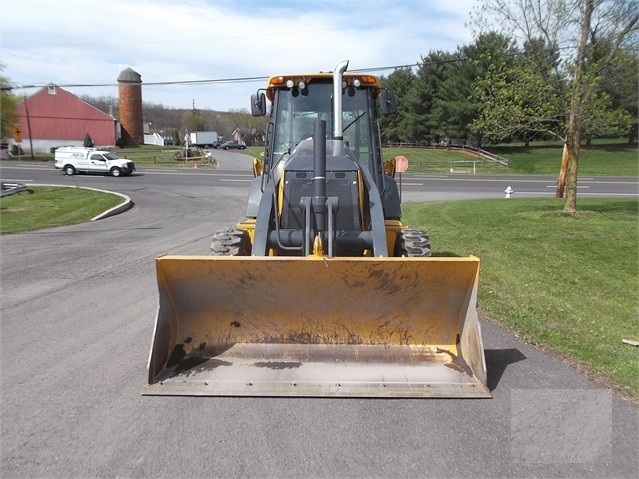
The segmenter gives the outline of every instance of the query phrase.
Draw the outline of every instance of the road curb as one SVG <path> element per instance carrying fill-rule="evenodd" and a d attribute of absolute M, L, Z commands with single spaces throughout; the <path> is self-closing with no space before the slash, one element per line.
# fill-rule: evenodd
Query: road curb
<path fill-rule="evenodd" d="M 30 186 L 63 187 L 68 188 L 73 188 L 89 190 L 110 194 L 117 195 L 123 199 L 122 203 L 101 213 L 90 219 L 90 221 L 95 221 L 116 215 L 126 211 L 133 207 L 134 205 L 133 201 L 126 195 L 117 192 L 89 187 L 84 187 L 67 185 L 51 184 L 38 184 L 34 183 L 29 185 Z"/>

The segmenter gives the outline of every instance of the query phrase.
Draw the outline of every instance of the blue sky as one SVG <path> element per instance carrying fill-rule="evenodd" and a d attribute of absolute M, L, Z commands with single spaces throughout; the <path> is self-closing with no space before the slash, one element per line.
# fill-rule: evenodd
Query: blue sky
<path fill-rule="evenodd" d="M 53 82 L 78 95 L 117 97 L 117 76 L 128 66 L 143 76 L 143 101 L 179 108 L 213 109 L 223 111 L 248 108 L 250 94 L 264 85 L 264 81 L 158 85 L 152 83 L 203 81 L 259 77 L 280 73 L 330 70 L 342 60 L 349 60 L 351 70 L 415 64 L 431 50 L 453 51 L 459 46 L 472 43 L 472 33 L 466 25 L 476 0 L 350 0 L 309 1 L 305 0 L 164 1 L 106 0 L 63 1 L 3 0 L 0 4 L 0 60 L 4 74 L 15 86 L 44 85 Z M 37 89 L 20 87 L 14 93 L 30 95 Z M 389 74 L 393 70 L 384 70 L 377 74 Z"/>

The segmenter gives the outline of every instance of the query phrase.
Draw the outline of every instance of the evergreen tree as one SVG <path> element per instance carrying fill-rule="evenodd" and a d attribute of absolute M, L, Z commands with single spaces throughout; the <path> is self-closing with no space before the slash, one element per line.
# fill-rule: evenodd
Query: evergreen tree
<path fill-rule="evenodd" d="M 410 91 L 415 80 L 415 76 L 410 68 L 402 68 L 396 70 L 387 77 L 381 77 L 382 86 L 392 91 L 395 97 L 398 111 L 396 115 L 391 115 L 387 116 L 381 115 L 379 119 L 382 137 L 382 142 L 391 142 L 396 143 L 404 141 L 409 141 L 408 128 L 409 119 L 411 114 L 408 104 L 408 92 Z"/>

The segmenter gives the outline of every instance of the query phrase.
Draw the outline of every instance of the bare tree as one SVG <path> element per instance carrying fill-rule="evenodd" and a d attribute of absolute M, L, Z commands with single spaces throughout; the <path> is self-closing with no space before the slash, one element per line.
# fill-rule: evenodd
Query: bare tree
<path fill-rule="evenodd" d="M 564 184 L 567 179 L 567 189 L 566 202 L 563 210 L 572 213 L 576 212 L 576 200 L 577 180 L 578 160 L 581 142 L 581 128 L 583 120 L 583 109 L 588 96 L 588 91 L 583 86 L 582 78 L 584 73 L 588 36 L 594 8 L 594 0 L 583 0 L 578 49 L 573 76 L 570 105 L 566 134 L 565 151 L 562 161 L 556 196 L 563 197 Z"/>
<path fill-rule="evenodd" d="M 201 111 L 195 108 L 190 111 L 184 112 L 182 119 L 182 125 L 185 130 L 192 131 L 201 131 L 205 130 L 205 123 L 203 115 Z"/>

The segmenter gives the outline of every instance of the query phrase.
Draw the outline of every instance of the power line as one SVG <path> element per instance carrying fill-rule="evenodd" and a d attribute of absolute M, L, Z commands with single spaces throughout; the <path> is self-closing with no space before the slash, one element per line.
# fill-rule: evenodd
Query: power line
<path fill-rule="evenodd" d="M 193 80 L 162 81 L 154 82 L 144 82 L 143 86 L 192 85 L 205 85 L 216 84 L 239 83 L 247 83 L 267 80 L 269 76 L 252 76 L 250 77 L 235 77 L 215 79 Z M 116 87 L 119 83 L 97 83 L 93 84 L 83 83 L 69 83 L 67 84 L 56 84 L 56 86 L 63 88 L 81 88 L 104 87 Z M 392 70 L 419 66 L 419 62 L 415 64 L 399 65 L 380 67 L 367 68 L 351 70 L 353 72 L 371 72 Z M 30 84 L 3 86 L 0 90 L 7 91 L 23 89 L 40 88 L 50 85 L 52 83 L 42 83 L 40 84 Z"/>
<path fill-rule="evenodd" d="M 184 85 L 203 85 L 220 84 L 247 83 L 267 80 L 269 76 L 252 76 L 250 77 L 235 77 L 215 79 L 193 80 L 162 81 L 154 82 L 144 82 L 143 86 L 161 86 Z M 425 61 L 407 64 L 355 69 L 348 71 L 360 73 L 386 71 L 410 68 L 417 68 L 422 66 L 464 62 L 471 60 L 465 57 L 459 57 L 432 61 Z M 104 87 L 116 87 L 119 83 L 82 84 L 77 83 L 73 84 L 55 84 L 62 88 L 81 88 Z M 52 83 L 40 84 L 1 86 L 0 91 L 10 91 L 16 89 L 22 89 L 41 88 L 49 85 Z M 504 56 L 520 56 L 521 52 L 508 53 Z"/>
<path fill-rule="evenodd" d="M 266 76 L 254 76 L 250 77 L 236 77 L 216 79 L 192 80 L 163 81 L 153 82 L 143 82 L 143 86 L 199 85 L 203 85 L 233 83 L 245 83 L 261 81 L 265 81 L 270 77 Z M 364 68 L 349 70 L 351 72 L 363 73 L 370 72 L 376 72 L 410 68 L 414 68 L 427 65 L 433 65 L 468 61 L 470 59 L 461 57 L 460 58 L 432 61 L 424 61 L 415 63 L 398 65 Z M 100 83 L 92 84 L 71 83 L 67 84 L 55 84 L 59 87 L 66 88 L 116 87 L 119 83 Z M 52 83 L 42 83 L 40 84 L 34 84 L 3 86 L 0 90 L 5 91 L 9 91 L 15 89 L 22 89 L 41 88 L 49 85 Z"/>
<path fill-rule="evenodd" d="M 269 76 L 254 76 L 250 77 L 236 77 L 216 79 L 193 80 L 144 82 L 144 86 L 196 85 L 204 85 L 234 83 L 247 83 L 267 80 Z M 349 70 L 352 72 L 376 72 L 419 67 L 423 66 L 470 61 L 470 58 L 460 57 L 442 60 L 417 62 L 409 64 L 357 69 Z M 57 86 L 66 88 L 116 87 L 118 83 L 79 84 L 56 84 Z M 22 89 L 41 88 L 50 85 L 50 82 L 40 84 L 1 86 L 0 91 L 10 91 L 16 89 Z M 503 55 L 507 57 L 524 56 L 526 52 L 516 51 L 511 53 L 506 53 Z M 558 52 L 571 49 L 573 47 L 560 47 L 556 49 Z M 142 41 L 137 43 L 147 43 L 146 41 Z M 332 30 L 331 27 L 326 30 Z"/>

